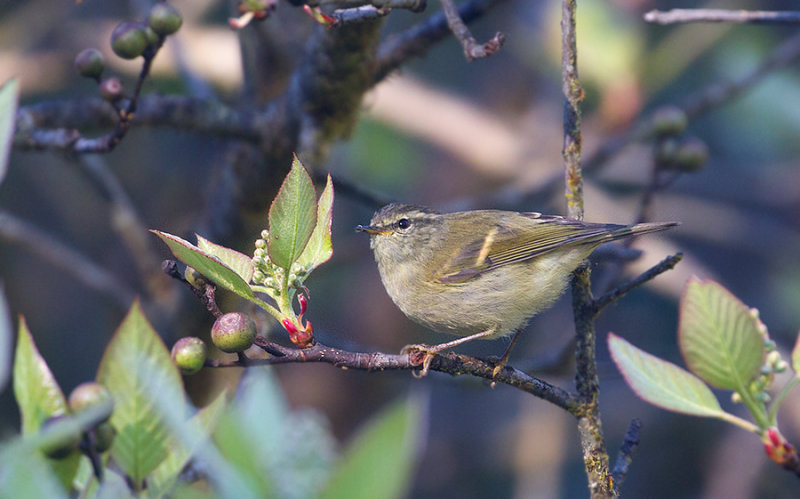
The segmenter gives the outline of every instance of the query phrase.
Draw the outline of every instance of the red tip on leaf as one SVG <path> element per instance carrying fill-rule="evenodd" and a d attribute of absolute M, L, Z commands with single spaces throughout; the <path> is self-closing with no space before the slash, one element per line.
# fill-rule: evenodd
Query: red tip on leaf
<path fill-rule="evenodd" d="M 307 5 L 303 6 L 305 12 L 314 20 L 318 23 L 328 27 L 334 26 L 338 23 L 337 19 L 331 16 L 325 14 L 321 11 L 319 7 L 311 7 Z"/>

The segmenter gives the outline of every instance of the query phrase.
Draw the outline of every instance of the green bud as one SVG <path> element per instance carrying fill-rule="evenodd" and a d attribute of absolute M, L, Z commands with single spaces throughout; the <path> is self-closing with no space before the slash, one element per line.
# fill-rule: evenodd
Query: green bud
<path fill-rule="evenodd" d="M 267 247 L 267 241 L 264 239 L 257 239 L 255 242 L 255 247 L 259 249 L 266 249 Z"/>
<path fill-rule="evenodd" d="M 707 146 L 701 141 L 695 138 L 690 138 L 680 145 L 675 155 L 673 164 L 675 169 L 686 173 L 690 173 L 699 171 L 704 168 L 707 163 L 709 155 Z"/>
<path fill-rule="evenodd" d="M 742 401 L 742 399 L 741 395 L 737 392 L 733 392 L 731 396 L 731 401 L 734 403 L 741 403 Z"/>
<path fill-rule="evenodd" d="M 166 3 L 161 2 L 155 4 L 151 9 L 148 18 L 148 23 L 155 33 L 164 36 L 170 35 L 178 31 L 182 24 L 182 17 L 179 11 L 174 7 Z"/>
<path fill-rule="evenodd" d="M 76 387 L 69 396 L 68 402 L 70 409 L 73 413 L 78 413 L 90 408 L 103 404 L 110 403 L 111 410 L 109 411 L 108 415 L 103 421 L 107 421 L 113 411 L 114 401 L 111 392 L 104 386 L 95 382 L 84 382 Z"/>
<path fill-rule="evenodd" d="M 171 357 L 174 363 L 184 375 L 192 375 L 202 369 L 207 357 L 207 349 L 206 345 L 200 338 L 194 337 L 184 337 L 177 341 L 171 351 Z"/>
<path fill-rule="evenodd" d="M 215 346 L 224 352 L 231 353 L 244 351 L 252 345 L 257 334 L 255 322 L 245 314 L 236 312 L 225 314 L 217 319 L 211 330 L 211 338 Z"/>
<path fill-rule="evenodd" d="M 67 457 L 77 450 L 80 444 L 82 437 L 81 431 L 77 430 L 59 436 L 60 438 L 43 443 L 41 447 L 42 452 L 47 456 L 53 459 L 63 459 Z M 61 421 L 67 420 L 70 417 L 66 415 L 59 415 L 48 418 L 42 425 L 41 430 L 44 430 L 53 425 Z"/>
<path fill-rule="evenodd" d="M 679 108 L 671 106 L 666 106 L 656 110 L 653 114 L 652 123 L 653 133 L 660 137 L 675 136 L 682 134 L 686 129 L 688 125 L 688 119 L 684 111 Z"/>
<path fill-rule="evenodd" d="M 187 266 L 184 271 L 184 277 L 194 288 L 199 289 L 203 288 L 207 283 L 205 277 L 192 267 Z"/>
<path fill-rule="evenodd" d="M 763 391 L 758 393 L 756 397 L 760 402 L 765 403 L 765 404 L 770 402 L 771 398 L 771 396 L 766 392 Z"/>
<path fill-rule="evenodd" d="M 100 77 L 104 69 L 104 58 L 102 54 L 99 50 L 92 48 L 87 48 L 79 53 L 74 60 L 74 65 L 79 74 L 85 77 L 97 79 Z"/>
<path fill-rule="evenodd" d="M 120 99 L 123 93 L 123 86 L 120 80 L 116 77 L 111 77 L 102 81 L 99 86 L 99 93 L 103 99 L 110 102 L 114 102 Z"/>
<path fill-rule="evenodd" d="M 260 270 L 255 270 L 252 278 L 253 282 L 259 283 L 263 283 L 266 277 L 266 275 Z"/>
<path fill-rule="evenodd" d="M 257 258 L 262 259 L 265 254 L 265 250 L 261 248 L 256 248 L 254 251 L 254 257 Z"/>
<path fill-rule="evenodd" d="M 148 45 L 147 35 L 138 22 L 122 22 L 113 31 L 111 37 L 111 46 L 113 51 L 120 57 L 126 59 L 133 59 L 141 56 Z"/>
<path fill-rule="evenodd" d="M 261 231 L 260 235 L 262 240 L 268 240 L 269 236 L 269 234 L 268 230 L 265 229 Z"/>

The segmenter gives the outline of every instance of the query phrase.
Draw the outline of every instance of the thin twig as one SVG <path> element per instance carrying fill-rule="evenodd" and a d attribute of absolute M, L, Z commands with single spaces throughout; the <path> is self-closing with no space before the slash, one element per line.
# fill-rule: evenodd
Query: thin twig
<path fill-rule="evenodd" d="M 376 62 L 375 83 L 379 82 L 410 59 L 423 56 L 433 45 L 446 37 L 450 32 L 444 12 L 439 11 L 423 21 L 409 28 L 404 31 L 387 37 L 378 48 Z M 470 0 L 459 4 L 458 13 L 462 21 L 467 24 L 482 16 L 485 12 L 506 0 Z"/>
<path fill-rule="evenodd" d="M 134 291 L 118 279 L 110 272 L 82 254 L 53 237 L 37 227 L 5 211 L 0 211 L 0 238 L 19 244 L 31 252 L 36 254 L 46 261 L 70 274 L 76 279 L 103 295 L 107 295 L 119 306 L 124 309 L 128 308 L 133 300 L 135 295 Z"/>
<path fill-rule="evenodd" d="M 800 23 L 800 12 L 794 11 L 759 11 L 712 9 L 672 9 L 668 11 L 653 10 L 644 14 L 644 21 L 651 23 L 655 23 L 664 25 L 668 24 L 698 22 L 721 22 L 763 24 L 795 24 Z"/>
<path fill-rule="evenodd" d="M 81 155 L 75 159 L 75 163 L 80 167 L 80 171 L 86 175 L 99 194 L 109 203 L 112 227 L 126 246 L 136 266 L 137 271 L 150 295 L 157 302 L 172 302 L 165 297 L 172 289 L 166 285 L 161 273 L 156 270 L 159 257 L 151 247 L 149 234 L 134 205 L 121 182 L 106 165 L 103 157 L 95 155 Z"/>
<path fill-rule="evenodd" d="M 637 287 L 665 272 L 674 268 L 677 264 L 683 258 L 683 254 L 679 252 L 664 259 L 643 273 L 610 291 L 593 301 L 594 314 L 595 316 L 606 307 Z"/>
<path fill-rule="evenodd" d="M 578 220 L 582 220 L 584 216 L 583 195 L 583 183 L 581 167 L 582 140 L 580 128 L 581 115 L 579 106 L 584 96 L 578 77 L 576 36 L 575 31 L 575 14 L 576 4 L 574 0 L 562 0 L 562 89 L 564 97 L 563 147 L 562 152 L 565 163 L 566 190 L 565 194 L 567 201 L 567 217 Z"/>
<path fill-rule="evenodd" d="M 163 260 L 161 267 L 163 273 L 185 284 L 206 308 L 216 319 L 223 315 L 216 303 L 215 293 L 216 287 L 212 284 L 208 282 L 202 282 L 200 286 L 196 287 L 183 276 L 178 269 L 178 263 L 174 260 Z"/>
<path fill-rule="evenodd" d="M 341 9 L 355 8 L 363 6 L 371 6 L 380 9 L 405 9 L 414 12 L 422 12 L 426 6 L 426 0 L 307 0 L 302 3 L 311 7 L 317 6 L 324 7 L 326 6 Z"/>
<path fill-rule="evenodd" d="M 642 425 L 642 421 L 635 417 L 631 422 L 625 435 L 616 460 L 613 470 L 614 490 L 617 496 L 619 495 L 623 484 L 626 477 L 635 452 L 639 444 L 639 436 Z"/>
<path fill-rule="evenodd" d="M 336 20 L 336 26 L 361 22 L 377 19 L 389 15 L 390 9 L 382 8 L 377 8 L 371 5 L 365 5 L 363 6 L 337 10 L 332 13 L 332 17 Z"/>
<path fill-rule="evenodd" d="M 452 0 L 440 0 L 450 29 L 461 44 L 465 55 L 468 61 L 473 61 L 474 59 L 487 57 L 497 52 L 504 45 L 505 38 L 503 34 L 499 32 L 491 39 L 485 43 L 481 44 L 476 41 L 460 16 L 458 10 Z"/>

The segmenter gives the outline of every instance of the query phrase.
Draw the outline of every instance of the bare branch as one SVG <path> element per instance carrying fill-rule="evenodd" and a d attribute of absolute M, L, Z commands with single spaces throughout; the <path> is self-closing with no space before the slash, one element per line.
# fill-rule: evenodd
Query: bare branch
<path fill-rule="evenodd" d="M 450 32 L 444 12 L 437 12 L 424 21 L 400 33 L 390 36 L 380 45 L 378 52 L 375 76 L 375 83 L 380 81 L 411 58 L 423 56 L 433 45 L 446 37 Z M 467 24 L 482 16 L 486 11 L 506 0 L 472 0 L 460 3 L 458 9 L 459 16 L 463 22 Z"/>
<path fill-rule="evenodd" d="M 442 7 L 449 27 L 461 44 L 465 55 L 468 61 L 473 61 L 474 59 L 487 57 L 497 52 L 502 46 L 505 40 L 504 35 L 499 32 L 490 40 L 483 44 L 479 44 L 466 26 L 452 0 L 441 0 Z"/>
<path fill-rule="evenodd" d="M 594 315 L 596 315 L 606 307 L 637 287 L 665 272 L 674 268 L 683 257 L 683 253 L 677 253 L 664 259 L 660 262 L 646 271 L 636 277 L 612 290 L 593 301 Z"/>
<path fill-rule="evenodd" d="M 205 363 L 209 367 L 239 367 L 256 365 L 318 362 L 327 363 L 343 369 L 354 369 L 370 371 L 401 370 L 417 370 L 421 366 L 412 364 L 408 354 L 389 354 L 377 352 L 351 352 L 316 343 L 309 348 L 301 349 L 286 347 L 258 336 L 255 344 L 273 356 L 265 359 L 251 359 L 231 361 L 210 360 Z M 575 396 L 562 389 L 507 366 L 493 379 L 494 362 L 449 352 L 435 355 L 429 370 L 455 375 L 471 375 L 517 388 L 549 402 L 575 415 L 579 414 L 579 403 Z"/>
<path fill-rule="evenodd" d="M 20 244 L 31 252 L 36 254 L 53 265 L 69 273 L 77 280 L 100 293 L 109 296 L 122 309 L 129 307 L 135 295 L 134 291 L 120 281 L 111 273 L 74 249 L 66 245 L 28 222 L 24 221 L 5 211 L 0 211 L 0 238 Z"/>
<path fill-rule="evenodd" d="M 614 480 L 614 491 L 619 495 L 623 484 L 626 477 L 635 452 L 639 444 L 639 436 L 642 425 L 641 419 L 636 418 L 631 421 L 617 456 L 612 475 Z"/>
<path fill-rule="evenodd" d="M 644 21 L 651 23 L 655 23 L 664 25 L 668 24 L 698 22 L 721 22 L 763 24 L 795 24 L 800 23 L 800 12 L 792 11 L 759 11 L 712 9 L 672 9 L 668 11 L 653 10 L 644 14 Z"/>

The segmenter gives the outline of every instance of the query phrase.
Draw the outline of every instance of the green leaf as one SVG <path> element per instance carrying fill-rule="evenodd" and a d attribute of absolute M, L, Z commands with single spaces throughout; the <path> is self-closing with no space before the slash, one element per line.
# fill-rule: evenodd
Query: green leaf
<path fill-rule="evenodd" d="M 794 371 L 796 376 L 800 376 L 800 335 L 799 333 L 791 356 L 792 368 Z"/>
<path fill-rule="evenodd" d="M 196 234 L 198 243 L 197 247 L 208 254 L 216 257 L 223 263 L 235 272 L 247 283 L 251 281 L 254 271 L 254 266 L 251 257 L 232 249 L 212 242 Z"/>
<path fill-rule="evenodd" d="M 0 288 L 0 393 L 3 392 L 10 375 L 12 367 L 11 359 L 12 355 L 13 327 L 9 313 L 8 304 L 2 288 Z"/>
<path fill-rule="evenodd" d="M 170 234 L 155 230 L 150 230 L 165 242 L 175 257 L 185 264 L 192 267 L 200 273 L 218 285 L 248 299 L 253 299 L 254 295 L 250 287 L 237 272 L 224 263 L 219 258 L 204 251 L 181 238 Z"/>
<path fill-rule="evenodd" d="M 309 410 L 290 410 L 280 385 L 273 374 L 272 367 L 250 367 L 240 383 L 232 410 L 237 427 L 248 427 L 249 438 L 258 445 L 252 451 L 258 464 L 257 473 L 270 483 L 269 487 L 277 497 L 290 498 L 318 497 L 320 491 L 329 477 L 334 458 L 334 440 L 324 418 Z M 248 425 L 247 421 L 259 420 L 260 425 Z"/>
<path fill-rule="evenodd" d="M 705 381 L 715 387 L 744 392 L 752 379 L 758 376 L 765 359 L 764 337 L 762 332 L 767 330 L 758 318 L 757 312 L 750 309 L 718 283 L 691 278 L 681 299 L 679 327 L 679 344 L 688 368 Z"/>
<path fill-rule="evenodd" d="M 0 88 L 0 183 L 2 183 L 6 175 L 8 167 L 8 160 L 11 148 L 14 133 L 16 113 L 19 93 L 18 88 L 18 83 L 16 79 L 11 79 Z"/>
<path fill-rule="evenodd" d="M 290 170 L 283 183 L 270 208 L 268 217 L 269 225 L 268 253 L 272 262 L 285 269 L 289 269 L 302 253 L 316 225 L 316 196 L 312 181 L 304 166 L 295 156 Z"/>
<path fill-rule="evenodd" d="M 330 174 L 327 177 L 326 185 L 321 195 L 317 205 L 317 221 L 313 232 L 303 252 L 300 256 L 297 261 L 310 272 L 315 268 L 330 259 L 333 252 L 332 247 L 331 234 L 332 218 L 334 195 L 333 186 Z"/>
<path fill-rule="evenodd" d="M 66 400 L 52 373 L 37 348 L 25 321 L 21 316 L 19 325 L 13 372 L 13 389 L 20 411 L 23 435 L 30 435 L 38 433 L 44 421 L 50 417 L 65 414 L 68 409 Z M 76 451 L 66 458 L 58 460 L 47 460 L 65 488 L 69 489 L 79 466 L 80 454 Z"/>
<path fill-rule="evenodd" d="M 608 345 L 613 359 L 628 384 L 639 397 L 650 403 L 668 410 L 703 417 L 721 417 L 725 414 L 709 387 L 698 377 L 674 364 L 670 363 L 641 350 L 611 332 L 608 337 Z"/>
<path fill-rule="evenodd" d="M 185 406 L 181 376 L 171 361 L 170 354 L 162 341 L 144 316 L 137 300 L 132 307 L 107 347 L 98 370 L 97 381 L 107 387 L 115 398 L 115 408 L 110 421 L 117 431 L 111 450 L 111 455 L 121 470 L 131 478 L 134 484 L 140 484 L 167 456 L 167 446 L 171 437 L 162 419 L 161 411 L 168 410 L 183 414 Z M 155 407 L 155 396 L 152 387 L 158 387 L 159 396 L 171 402 L 171 408 Z"/>
<path fill-rule="evenodd" d="M 148 492 L 151 497 L 163 497 L 176 482 L 179 475 L 189 461 L 197 446 L 203 444 L 205 439 L 201 437 L 193 439 L 192 446 L 188 447 L 182 443 L 181 439 L 175 438 L 170 443 L 168 456 L 151 474 L 148 479 Z M 192 432 L 201 433 L 205 437 L 210 437 L 226 405 L 226 392 L 221 392 L 212 403 L 205 407 L 192 417 L 187 423 Z"/>
<path fill-rule="evenodd" d="M 421 411 L 419 405 L 413 402 L 406 402 L 397 404 L 382 412 L 360 431 L 348 447 L 322 497 L 330 499 L 346 498 L 350 499 L 395 498 L 403 497 L 407 492 L 412 477 L 414 460 L 419 438 Z"/>
<path fill-rule="evenodd" d="M 0 450 L 0 475 L 0 497 L 9 498 L 49 498 L 57 499 L 70 497 L 48 464 L 53 461 L 47 459 L 33 446 L 22 439 L 18 439 L 9 444 L 5 443 Z"/>

